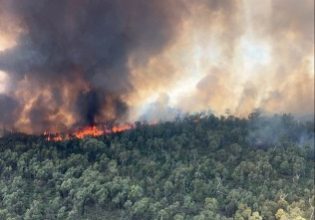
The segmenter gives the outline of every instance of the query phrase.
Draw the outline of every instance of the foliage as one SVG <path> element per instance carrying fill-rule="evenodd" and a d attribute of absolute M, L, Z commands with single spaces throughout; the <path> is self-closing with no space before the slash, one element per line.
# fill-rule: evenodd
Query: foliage
<path fill-rule="evenodd" d="M 62 142 L 48 142 L 42 137 L 13 134 L 0 139 L 0 219 L 131 219 L 181 220 L 230 219 L 244 220 L 279 219 L 310 219 L 314 214 L 314 146 L 307 139 L 314 140 L 314 123 L 301 123 L 286 115 L 269 118 L 254 113 L 247 119 L 242 119 L 231 116 L 218 118 L 212 115 L 200 114 L 169 122 L 152 125 L 138 123 L 136 129 L 122 133 L 96 138 L 88 138 L 84 140 L 70 140 Z"/>

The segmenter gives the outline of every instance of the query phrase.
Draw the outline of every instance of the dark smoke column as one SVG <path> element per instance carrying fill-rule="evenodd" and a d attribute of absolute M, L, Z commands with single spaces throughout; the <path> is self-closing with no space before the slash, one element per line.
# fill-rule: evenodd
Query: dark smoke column
<path fill-rule="evenodd" d="M 8 72 L 11 82 L 11 88 L 17 87 L 21 81 L 27 78 L 29 83 L 35 85 L 27 87 L 27 93 L 32 93 L 33 100 L 31 108 L 25 113 L 25 107 L 29 100 L 22 99 L 11 90 L 1 102 L 8 100 L 9 105 L 0 105 L 0 112 L 22 112 L 29 119 L 30 130 L 38 132 L 63 122 L 60 107 L 70 103 L 71 112 L 76 118 L 76 123 L 92 123 L 122 118 L 127 114 L 128 107 L 122 97 L 134 90 L 130 82 L 130 71 L 127 64 L 130 54 L 135 53 L 142 54 L 139 58 L 140 63 L 145 63 L 149 57 L 158 53 L 165 47 L 174 34 L 177 24 L 180 20 L 181 8 L 180 1 L 164 0 L 94 0 L 90 1 L 82 0 L 2 0 L 9 14 L 17 20 L 23 30 L 15 47 L 0 53 L 0 70 Z M 5 114 L 12 119 L 0 119 L 0 124 L 10 123 L 13 128 L 21 116 L 17 113 L 15 115 Z M 51 95 L 49 103 L 40 91 L 49 91 Z M 11 110 L 3 110 L 8 107 Z"/>
<path fill-rule="evenodd" d="M 98 93 L 94 91 L 89 91 L 91 92 L 84 93 L 79 96 L 78 103 L 78 109 L 82 110 L 81 111 L 80 113 L 82 118 L 86 120 L 84 121 L 90 125 L 94 125 L 95 123 L 95 116 L 99 114 L 100 108 L 100 101 L 98 97 Z"/>

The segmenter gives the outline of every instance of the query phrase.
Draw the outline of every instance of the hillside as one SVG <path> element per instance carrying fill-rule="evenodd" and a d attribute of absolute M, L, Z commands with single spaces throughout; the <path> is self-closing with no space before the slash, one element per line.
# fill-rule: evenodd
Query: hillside
<path fill-rule="evenodd" d="M 181 220 L 222 220 L 226 219 L 249 220 L 269 219 L 294 220 L 311 219 L 314 211 L 314 122 L 298 122 L 289 115 L 275 116 L 269 118 L 252 113 L 247 120 L 230 116 L 218 118 L 212 115 L 197 115 L 155 125 L 137 124 L 136 128 L 122 133 L 80 140 L 74 139 L 61 142 L 49 142 L 42 137 L 13 134 L 0 138 L 0 219 L 32 220 L 53 219 L 127 219 L 142 220 L 149 219 L 166 220 L 170 219 Z"/>

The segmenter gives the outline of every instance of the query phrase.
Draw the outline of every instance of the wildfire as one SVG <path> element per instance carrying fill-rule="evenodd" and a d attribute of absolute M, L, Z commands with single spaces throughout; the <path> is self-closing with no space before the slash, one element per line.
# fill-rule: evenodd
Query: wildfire
<path fill-rule="evenodd" d="M 104 131 L 100 129 L 95 126 L 88 126 L 90 127 L 86 127 L 81 130 L 78 131 L 74 133 L 74 136 L 79 139 L 82 139 L 86 137 L 97 137 L 105 134 L 105 131 Z"/>
<path fill-rule="evenodd" d="M 120 124 L 122 125 L 117 125 L 110 127 L 103 126 L 103 127 L 93 125 L 84 127 L 68 134 L 64 133 L 52 133 L 46 132 L 44 133 L 44 137 L 49 141 L 55 141 L 55 142 L 67 140 L 76 138 L 79 139 L 83 139 L 86 137 L 98 137 L 104 135 L 115 133 L 119 133 L 134 128 L 134 124 Z"/>
<path fill-rule="evenodd" d="M 109 133 L 117 133 L 122 132 L 126 130 L 130 130 L 130 129 L 134 128 L 134 125 L 128 124 L 122 124 L 124 125 L 115 126 L 114 125 Z"/>

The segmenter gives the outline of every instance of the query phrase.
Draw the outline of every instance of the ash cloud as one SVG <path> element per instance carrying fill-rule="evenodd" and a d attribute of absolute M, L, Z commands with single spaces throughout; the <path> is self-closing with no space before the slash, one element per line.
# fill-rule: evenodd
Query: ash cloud
<path fill-rule="evenodd" d="M 314 0 L 305 0 L 298 2 L 291 0 L 278 0 L 270 1 L 247 0 L 243 1 L 233 1 L 233 7 L 219 7 L 214 3 L 209 5 L 209 9 L 205 8 L 200 9 L 193 19 L 205 17 L 189 27 L 196 31 L 196 35 L 187 35 L 187 39 L 198 39 L 193 48 L 190 52 L 198 58 L 192 67 L 193 71 L 187 72 L 188 77 L 197 78 L 194 88 L 188 91 L 183 90 L 182 99 L 178 101 L 177 106 L 185 111 L 191 112 L 202 111 L 210 108 L 215 114 L 220 115 L 224 114 L 225 110 L 229 109 L 233 115 L 245 117 L 256 108 L 262 109 L 269 113 L 291 113 L 297 116 L 314 115 Z M 185 72 L 186 64 L 183 69 L 179 64 L 172 64 L 179 67 L 177 72 Z M 219 12 L 209 15 L 208 10 L 214 11 L 220 8 Z M 168 91 L 162 89 L 158 92 Z M 190 29 L 188 33 L 194 33 Z"/>
<path fill-rule="evenodd" d="M 170 0 L 163 1 L 155 0 L 148 1 L 144 0 L 123 1 L 99 0 L 88 1 L 80 0 L 58 0 L 54 1 L 46 0 L 40 0 L 10 1 L 2 0 L 1 4 L 6 7 L 4 11 L 16 20 L 22 31 L 17 40 L 17 45 L 0 53 L 0 70 L 7 72 L 10 78 L 8 97 L 1 99 L 1 108 L 7 125 L 9 121 L 14 125 L 18 124 L 23 115 L 12 115 L 8 113 L 15 109 L 15 104 L 9 103 L 18 103 L 23 106 L 30 105 L 30 109 L 24 109 L 24 122 L 19 123 L 41 124 L 35 131 L 41 131 L 44 127 L 48 128 L 56 124 L 56 117 L 63 114 L 60 109 L 67 105 L 67 111 L 75 114 L 73 123 L 94 123 L 98 120 L 103 121 L 117 119 L 127 114 L 128 108 L 124 96 L 134 90 L 130 80 L 130 70 L 128 66 L 128 56 L 134 52 L 142 53 L 141 62 L 145 63 L 147 59 L 163 50 L 175 34 L 176 26 L 180 19 L 182 10 L 180 3 Z M 34 95 L 23 99 L 18 94 L 24 93 L 21 84 L 29 84 L 28 89 L 34 91 L 25 91 Z M 45 90 L 45 96 L 37 95 Z"/>
<path fill-rule="evenodd" d="M 177 114 L 175 109 L 185 114 L 206 111 L 210 111 L 217 115 L 222 115 L 227 111 L 236 116 L 245 117 L 256 108 L 262 109 L 270 114 L 289 112 L 295 116 L 314 115 L 314 1 L 274 0 L 263 1 L 257 0 L 195 0 L 124 0 L 108 1 L 94 0 L 90 1 L 80 0 L 51 1 L 45 0 L 0 0 L 0 70 L 8 75 L 5 87 L 0 84 L 0 91 L 6 90 L 5 95 L 15 104 L 10 107 L 2 105 L 2 112 L 15 112 L 7 115 L 6 123 L 28 132 L 39 132 L 47 129 L 59 131 L 77 125 L 102 122 L 137 121 L 144 115 L 155 121 L 171 118 Z M 169 102 L 158 100 L 155 104 L 150 103 L 158 94 L 167 94 Z M 1 41 L 1 35 L 4 31 L 6 36 Z M 10 36 L 17 41 L 10 43 Z"/>
<path fill-rule="evenodd" d="M 174 108 L 170 107 L 170 103 L 169 96 L 166 94 L 159 94 L 159 97 L 153 102 L 148 104 L 143 110 L 143 112 L 139 118 L 140 121 L 146 121 L 155 123 L 158 122 L 173 121 L 178 118 L 180 118 L 184 116 L 183 112 L 179 109 Z"/>
<path fill-rule="evenodd" d="M 14 118 L 16 118 L 18 114 L 19 104 L 17 101 L 9 96 L 1 94 L 0 95 L 0 107 L 1 105 L 0 112 L 0 124 L 4 126 L 10 126 L 14 122 Z"/>

